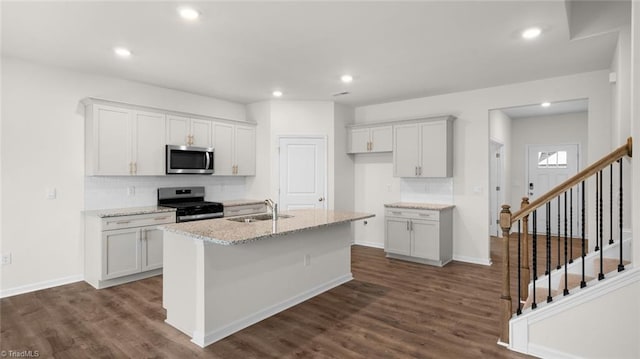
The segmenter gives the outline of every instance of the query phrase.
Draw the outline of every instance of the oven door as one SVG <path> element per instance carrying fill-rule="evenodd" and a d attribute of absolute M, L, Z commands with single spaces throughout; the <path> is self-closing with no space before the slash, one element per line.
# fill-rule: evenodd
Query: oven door
<path fill-rule="evenodd" d="M 166 174 L 210 174 L 214 173 L 214 148 L 209 148 L 188 146 L 166 145 Z"/>

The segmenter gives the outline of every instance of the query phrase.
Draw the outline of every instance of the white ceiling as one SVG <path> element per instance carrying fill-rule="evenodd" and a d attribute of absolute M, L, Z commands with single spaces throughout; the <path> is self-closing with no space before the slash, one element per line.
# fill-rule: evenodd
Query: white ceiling
<path fill-rule="evenodd" d="M 551 103 L 549 107 L 542 107 L 541 104 L 537 104 L 500 109 L 505 114 L 512 119 L 529 118 L 534 117 L 556 115 L 571 113 L 584 112 L 588 111 L 588 99 L 580 99 L 578 100 L 564 101 Z"/>
<path fill-rule="evenodd" d="M 609 68 L 617 38 L 616 32 L 599 31 L 599 35 L 570 41 L 565 1 L 477 1 L 384 2 L 193 2 L 202 15 L 196 23 L 187 23 L 178 18 L 176 8 L 185 3 L 148 1 L 140 2 L 2 2 L 2 55 L 167 87 L 244 103 L 270 99 L 273 89 L 281 89 L 286 100 L 331 100 L 356 106 L 460 91 Z M 521 29 L 530 26 L 540 26 L 544 35 L 533 41 L 525 41 L 520 36 Z M 134 55 L 125 60 L 114 57 L 112 48 L 117 45 L 129 47 Z M 347 86 L 339 82 L 342 73 L 352 73 L 355 81 Z M 349 90 L 349 95 L 335 97 L 331 94 Z"/>

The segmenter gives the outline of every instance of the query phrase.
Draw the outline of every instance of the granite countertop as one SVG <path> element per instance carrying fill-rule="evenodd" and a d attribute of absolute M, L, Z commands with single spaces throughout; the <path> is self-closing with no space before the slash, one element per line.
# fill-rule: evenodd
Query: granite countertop
<path fill-rule="evenodd" d="M 264 204 L 265 200 L 259 200 L 243 199 L 239 199 L 237 200 L 227 200 L 221 201 L 224 207 L 229 207 L 247 205 L 260 204 Z"/>
<path fill-rule="evenodd" d="M 388 208 L 393 208 L 416 209 L 437 210 L 439 211 L 454 208 L 454 205 L 446 204 L 419 203 L 409 202 L 397 202 L 395 203 L 385 204 L 384 206 Z"/>
<path fill-rule="evenodd" d="M 122 216 L 133 215 L 148 214 L 170 212 L 175 212 L 177 209 L 173 208 L 158 206 L 148 206 L 146 207 L 134 207 L 124 208 L 104 209 L 84 211 L 84 215 L 94 216 L 102 218 Z"/>
<path fill-rule="evenodd" d="M 222 245 L 233 245 L 242 244 L 262 239 L 284 235 L 309 229 L 374 217 L 375 214 L 326 210 L 322 209 L 301 209 L 280 213 L 284 215 L 290 215 L 291 217 L 278 219 L 276 232 L 272 228 L 272 220 L 257 221 L 249 223 L 237 222 L 223 218 L 173 224 L 161 226 L 163 230 Z"/>

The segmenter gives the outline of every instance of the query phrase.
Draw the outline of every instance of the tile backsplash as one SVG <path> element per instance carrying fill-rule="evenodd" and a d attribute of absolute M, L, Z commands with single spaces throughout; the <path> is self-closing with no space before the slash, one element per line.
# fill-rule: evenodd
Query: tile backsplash
<path fill-rule="evenodd" d="M 206 195 L 205 200 L 216 201 L 245 198 L 245 177 L 221 177 L 194 175 L 173 175 L 171 176 L 147 176 L 115 177 L 89 176 L 85 177 L 85 210 L 146 206 L 155 205 L 157 201 L 157 189 L 161 187 L 204 186 Z"/>
<path fill-rule="evenodd" d="M 406 202 L 424 202 L 442 204 L 453 204 L 453 178 L 402 178 L 400 182 L 400 191 L 401 201 Z"/>

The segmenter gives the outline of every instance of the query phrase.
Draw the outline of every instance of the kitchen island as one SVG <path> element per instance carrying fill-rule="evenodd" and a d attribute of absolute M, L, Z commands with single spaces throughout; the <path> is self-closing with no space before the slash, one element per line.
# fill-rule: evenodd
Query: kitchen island
<path fill-rule="evenodd" d="M 372 217 L 372 214 L 313 209 L 303 209 L 284 213 L 274 226 L 272 220 L 248 222 L 225 218 L 167 225 L 163 227 L 164 239 L 163 305 L 167 311 L 166 322 L 188 335 L 196 345 L 204 347 L 257 322 L 351 280 L 350 247 L 353 241 L 351 222 Z"/>

